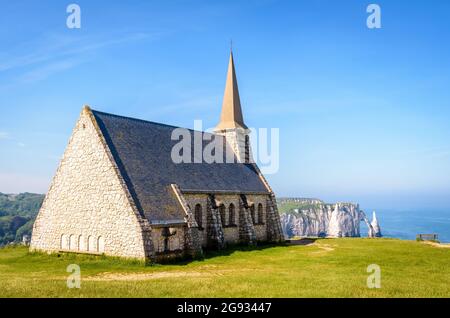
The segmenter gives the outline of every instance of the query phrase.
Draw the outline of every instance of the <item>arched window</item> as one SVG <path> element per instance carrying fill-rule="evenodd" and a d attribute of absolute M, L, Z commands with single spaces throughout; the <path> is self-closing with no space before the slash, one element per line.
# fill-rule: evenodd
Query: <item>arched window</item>
<path fill-rule="evenodd" d="M 235 225 L 235 207 L 233 203 L 232 202 L 229 206 L 229 225 Z"/>
<path fill-rule="evenodd" d="M 201 231 L 203 229 L 202 218 L 202 208 L 201 204 L 197 204 L 196 206 L 195 204 L 195 211 L 194 213 L 195 219 L 198 225 L 198 227 Z"/>
<path fill-rule="evenodd" d="M 259 224 L 263 224 L 264 223 L 263 210 L 263 206 L 260 202 L 258 205 L 258 222 Z"/>
<path fill-rule="evenodd" d="M 95 246 L 95 239 L 94 237 L 90 235 L 88 238 L 87 245 L 87 251 L 96 251 Z"/>
<path fill-rule="evenodd" d="M 97 250 L 99 253 L 103 253 L 105 250 L 105 244 L 104 239 L 101 235 L 98 239 L 97 244 Z"/>
<path fill-rule="evenodd" d="M 86 250 L 85 245 L 85 239 L 83 235 L 80 235 L 78 239 L 78 248 L 80 251 L 84 251 Z"/>
<path fill-rule="evenodd" d="M 61 249 L 64 250 L 68 250 L 69 248 L 69 237 L 65 234 L 64 233 L 61 237 Z"/>
<path fill-rule="evenodd" d="M 225 213 L 226 209 L 224 205 L 221 205 L 219 208 L 219 212 L 220 214 L 222 227 L 225 227 L 226 225 L 226 218 Z"/>
<path fill-rule="evenodd" d="M 69 250 L 77 250 L 77 240 L 75 235 L 73 233 L 71 236 L 70 234 L 69 243 Z"/>
<path fill-rule="evenodd" d="M 256 224 L 255 211 L 255 205 L 252 205 L 250 208 L 251 216 L 253 224 Z"/>

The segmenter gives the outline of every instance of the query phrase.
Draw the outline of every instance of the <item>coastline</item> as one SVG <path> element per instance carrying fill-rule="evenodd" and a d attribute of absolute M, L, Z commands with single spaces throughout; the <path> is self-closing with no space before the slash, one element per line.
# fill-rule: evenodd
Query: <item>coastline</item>
<path fill-rule="evenodd" d="M 378 209 L 374 208 L 369 210 L 375 210 L 379 219 L 382 230 L 383 237 L 390 238 L 396 238 L 404 240 L 415 240 L 417 234 L 434 233 L 438 234 L 438 240 L 442 243 L 450 243 L 450 209 L 419 209 L 415 210 L 411 209 Z M 361 236 L 367 236 L 367 230 L 362 224 L 361 229 Z"/>

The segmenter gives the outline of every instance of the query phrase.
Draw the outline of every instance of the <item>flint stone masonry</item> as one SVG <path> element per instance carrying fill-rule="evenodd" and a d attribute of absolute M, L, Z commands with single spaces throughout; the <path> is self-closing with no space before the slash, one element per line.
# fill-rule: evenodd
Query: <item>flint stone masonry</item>
<path fill-rule="evenodd" d="M 223 249 L 225 246 L 225 242 L 223 230 L 221 217 L 219 213 L 219 206 L 216 201 L 215 197 L 212 195 L 208 195 L 207 200 L 206 210 L 207 232 L 207 248 L 216 249 Z"/>
<path fill-rule="evenodd" d="M 185 197 L 181 192 L 180 188 L 175 184 L 171 184 L 172 188 L 180 204 L 185 212 L 186 227 L 184 230 L 184 246 L 186 253 L 192 257 L 196 258 L 202 256 L 203 253 L 202 248 L 202 244 L 198 227 L 197 223 L 190 207 Z"/>
<path fill-rule="evenodd" d="M 83 111 L 74 129 L 73 133 L 55 176 L 34 225 L 30 249 L 52 252 L 66 250 L 88 252 L 102 252 L 107 255 L 143 259 L 151 257 L 153 250 L 150 234 L 151 230 L 147 220 L 143 219 L 139 214 L 128 197 L 123 182 L 119 177 L 115 167 L 109 156 L 93 122 L 87 111 Z M 67 244 L 62 240 L 66 237 L 76 237 L 75 243 Z M 103 237 L 104 243 L 103 251 L 97 247 L 99 237 Z M 92 238 L 90 251 L 86 251 L 89 236 Z M 82 244 L 77 243 L 80 236 Z"/>
<path fill-rule="evenodd" d="M 275 196 L 272 191 L 269 197 L 268 196 L 266 201 L 267 221 L 267 240 L 274 242 L 281 242 L 284 240 L 284 236 L 281 224 L 280 216 L 279 214 Z"/>
<path fill-rule="evenodd" d="M 185 226 L 181 225 L 182 226 L 174 226 L 168 227 L 170 236 L 166 236 L 164 233 L 164 227 L 152 227 L 152 235 L 154 247 L 156 253 L 164 253 L 178 251 L 184 251 L 186 242 L 185 239 L 185 231 L 187 230 Z"/>
<path fill-rule="evenodd" d="M 250 130 L 246 129 L 238 128 L 234 128 L 236 129 L 232 129 L 222 130 L 216 131 L 216 135 L 217 134 L 224 136 L 227 142 L 228 147 L 224 149 L 227 151 L 233 151 L 236 157 L 239 162 L 253 162 L 252 151 L 251 153 L 250 145 L 247 141 L 247 138 L 249 138 Z"/>
<path fill-rule="evenodd" d="M 196 205 L 199 204 L 202 206 L 202 224 L 206 225 L 210 224 L 210 233 L 207 227 L 199 231 L 201 244 L 205 249 L 208 245 L 208 240 L 217 242 L 222 240 L 217 234 L 220 230 L 223 234 L 224 244 L 230 244 L 249 243 L 253 244 L 257 241 L 266 242 L 268 237 L 267 228 L 268 224 L 266 215 L 267 211 L 267 201 L 271 199 L 269 195 L 246 195 L 248 201 L 253 203 L 257 207 L 260 203 L 263 207 L 262 220 L 256 220 L 256 224 L 253 224 L 249 208 L 248 212 L 243 206 L 240 210 L 241 199 L 240 194 L 214 194 L 215 200 L 221 202 L 225 208 L 225 226 L 222 226 L 222 220 L 218 209 L 213 209 L 208 194 L 190 194 L 183 194 L 191 210 L 194 210 Z M 230 225 L 230 212 L 229 208 L 231 204 L 234 206 L 234 222 Z M 208 217 L 208 212 L 211 215 Z"/>

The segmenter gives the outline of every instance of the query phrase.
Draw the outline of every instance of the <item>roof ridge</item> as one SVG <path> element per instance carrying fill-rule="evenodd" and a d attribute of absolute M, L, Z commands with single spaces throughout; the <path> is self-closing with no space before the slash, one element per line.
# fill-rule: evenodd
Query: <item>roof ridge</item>
<path fill-rule="evenodd" d="M 98 114 L 114 117 L 116 117 L 129 120 L 141 122 L 143 123 L 156 125 L 174 128 L 179 128 L 188 130 L 192 132 L 199 132 L 203 133 L 222 137 L 222 135 L 215 134 L 214 132 L 201 131 L 189 128 L 171 125 L 152 121 L 126 116 L 109 113 L 92 109 L 91 110 L 94 115 L 97 113 Z"/>

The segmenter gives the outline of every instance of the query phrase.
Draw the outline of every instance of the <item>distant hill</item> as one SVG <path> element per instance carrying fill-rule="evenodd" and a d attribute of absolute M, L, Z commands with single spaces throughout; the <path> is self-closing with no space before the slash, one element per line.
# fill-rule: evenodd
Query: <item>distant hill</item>
<path fill-rule="evenodd" d="M 321 205 L 325 204 L 325 202 L 319 199 L 309 198 L 286 198 L 280 197 L 282 198 L 277 198 L 277 202 L 278 208 L 280 214 L 289 213 L 295 213 L 299 210 L 313 209 L 318 207 Z"/>
<path fill-rule="evenodd" d="M 6 194 L 0 193 L 0 246 L 13 242 L 21 242 L 23 235 L 31 235 L 32 227 L 36 216 L 42 204 L 45 195 L 40 194 L 26 193 L 18 194 Z"/>

